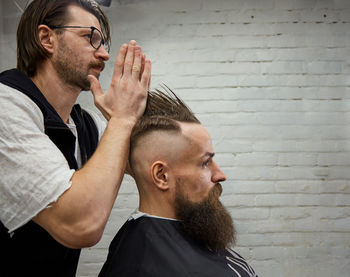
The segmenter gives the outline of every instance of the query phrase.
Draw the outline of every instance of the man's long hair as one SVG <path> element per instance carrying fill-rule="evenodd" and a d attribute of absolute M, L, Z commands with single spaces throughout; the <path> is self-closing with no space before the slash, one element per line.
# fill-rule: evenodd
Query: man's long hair
<path fill-rule="evenodd" d="M 69 18 L 67 9 L 69 5 L 76 5 L 96 16 L 101 26 L 102 32 L 108 44 L 110 41 L 110 30 L 108 20 L 105 14 L 96 2 L 92 0 L 33 0 L 25 10 L 20 20 L 17 32 L 17 68 L 25 73 L 30 77 L 34 76 L 40 63 L 49 57 L 49 55 L 41 44 L 38 34 L 38 26 L 42 24 L 49 26 L 54 26 L 65 25 Z M 60 33 L 60 30 L 55 31 Z"/>

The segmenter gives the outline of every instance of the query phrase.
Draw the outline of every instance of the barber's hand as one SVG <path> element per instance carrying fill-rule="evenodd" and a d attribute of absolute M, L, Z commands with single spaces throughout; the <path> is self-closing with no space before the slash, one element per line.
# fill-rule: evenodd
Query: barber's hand
<path fill-rule="evenodd" d="M 107 92 L 103 93 L 102 89 L 99 82 L 95 76 L 91 75 L 88 76 L 91 85 L 90 88 L 93 94 L 95 104 L 99 109 L 107 120 L 113 117 L 116 117 L 120 119 L 125 118 L 135 123 L 139 117 L 143 114 L 146 105 L 147 95 L 150 86 L 151 70 L 151 64 L 150 60 L 146 60 L 144 55 L 141 50 L 141 47 L 137 45 L 135 41 L 130 41 L 129 45 L 123 44 L 119 51 L 115 62 L 111 85 Z"/>

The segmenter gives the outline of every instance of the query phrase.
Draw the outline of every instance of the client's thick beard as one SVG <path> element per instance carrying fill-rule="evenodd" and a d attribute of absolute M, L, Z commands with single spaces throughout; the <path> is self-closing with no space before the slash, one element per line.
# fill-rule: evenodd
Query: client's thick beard
<path fill-rule="evenodd" d="M 189 200 L 180 189 L 182 184 L 180 182 L 177 186 L 175 200 L 175 210 L 177 218 L 180 220 L 183 231 L 188 235 L 194 239 L 202 242 L 213 251 L 219 251 L 234 246 L 235 242 L 235 230 L 232 218 L 229 213 L 219 200 L 222 190 L 221 184 L 216 184 L 209 194 L 207 198 L 202 201 L 197 203 Z"/>

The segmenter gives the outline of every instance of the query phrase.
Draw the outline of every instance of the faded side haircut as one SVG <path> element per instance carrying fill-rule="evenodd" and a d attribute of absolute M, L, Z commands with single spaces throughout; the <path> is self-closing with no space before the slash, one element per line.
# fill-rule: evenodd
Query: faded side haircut
<path fill-rule="evenodd" d="M 157 89 L 148 93 L 147 105 L 144 114 L 138 121 L 133 129 L 130 140 L 131 152 L 139 139 L 145 135 L 153 131 L 173 131 L 180 132 L 181 128 L 180 127 L 179 122 L 195 123 L 200 124 L 200 121 L 195 116 L 188 106 L 170 89 L 164 85 L 163 90 Z"/>

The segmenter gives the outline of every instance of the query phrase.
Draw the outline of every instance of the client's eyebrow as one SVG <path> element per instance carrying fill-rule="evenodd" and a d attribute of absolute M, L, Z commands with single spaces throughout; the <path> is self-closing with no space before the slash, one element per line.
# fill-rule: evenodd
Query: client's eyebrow
<path fill-rule="evenodd" d="M 215 156 L 215 153 L 211 152 L 207 152 L 202 156 L 205 157 L 210 157 L 211 158 Z"/>

